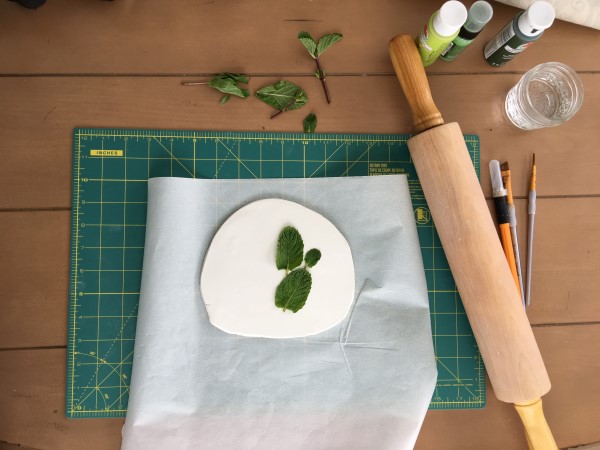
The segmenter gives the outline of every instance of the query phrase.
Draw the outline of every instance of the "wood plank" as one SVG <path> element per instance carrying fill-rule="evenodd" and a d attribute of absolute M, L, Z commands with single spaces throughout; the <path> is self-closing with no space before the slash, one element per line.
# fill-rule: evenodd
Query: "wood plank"
<path fill-rule="evenodd" d="M 548 199 L 538 200 L 535 219 L 531 303 L 527 310 L 527 314 L 532 324 L 566 323 L 577 322 L 593 322 L 600 321 L 600 302 L 597 301 L 600 290 L 600 205 L 600 198 L 573 198 L 571 199 Z M 523 270 L 525 270 L 527 247 L 527 212 L 526 201 L 518 201 L 516 205 L 518 212 L 518 225 L 520 250 L 522 257 Z"/>
<path fill-rule="evenodd" d="M 69 251 L 69 211 L 0 212 L 0 246 L 7 257 L 0 259 L 0 296 L 3 300 L 3 313 L 0 317 L 0 348 L 19 348 L 66 345 L 67 336 L 68 265 Z M 543 199 L 538 202 L 534 253 L 532 305 L 527 312 L 532 324 L 566 323 L 600 321 L 600 305 L 596 297 L 600 289 L 600 225 L 600 198 L 581 198 L 577 199 Z M 525 256 L 526 204 L 520 199 L 517 203 L 522 233 L 520 238 L 521 250 Z"/>
<path fill-rule="evenodd" d="M 0 351 L 0 436 L 0 440 L 37 449 L 73 449 L 84 448 L 92 450 L 118 449 L 120 444 L 120 432 L 123 419 L 68 420 L 65 416 L 65 393 L 66 351 L 62 348 L 48 350 Z"/>
<path fill-rule="evenodd" d="M 0 441 L 0 450 L 37 450 L 30 447 L 26 447 L 19 445 L 9 443 Z"/>
<path fill-rule="evenodd" d="M 311 110 L 319 116 L 319 132 L 404 133 L 411 131 L 410 112 L 394 76 L 372 77 L 330 77 L 333 104 L 326 105 L 320 85 L 314 77 L 292 77 L 291 80 L 305 87 L 311 99 L 307 107 L 269 119 L 271 108 L 255 99 L 234 99 L 224 106 L 218 105 L 219 93 L 205 86 L 181 87 L 179 78 L 145 77 L 141 78 L 93 77 L 0 78 L 0 124 L 0 156 L 3 162 L 0 166 L 0 208 L 65 208 L 70 206 L 72 129 L 76 126 L 87 126 L 225 130 L 301 131 L 301 121 Z M 440 75 L 431 77 L 433 93 L 447 122 L 458 121 L 464 133 L 479 133 L 481 141 L 482 182 L 486 195 L 490 195 L 488 159 L 510 160 L 513 171 L 515 195 L 525 196 L 532 150 L 537 153 L 539 172 L 539 195 L 600 195 L 600 154 L 596 148 L 597 110 L 600 100 L 599 75 L 583 75 L 587 97 L 581 111 L 570 121 L 560 127 L 526 132 L 515 128 L 502 115 L 503 98 L 519 75 L 508 74 L 493 76 Z M 250 81 L 250 88 L 254 90 L 277 79 L 256 77 Z"/>
<path fill-rule="evenodd" d="M 579 446 L 576 448 L 578 450 L 600 450 L 600 443 L 594 443 L 596 444 L 592 444 L 581 446 Z M 571 448 L 567 450 L 575 450 L 575 449 L 574 447 Z"/>
<path fill-rule="evenodd" d="M 314 73 L 313 62 L 296 40 L 299 31 L 306 30 L 317 36 L 333 31 L 344 32 L 345 40 L 324 56 L 324 66 L 331 73 L 391 73 L 392 69 L 387 53 L 387 41 L 401 31 L 416 36 L 432 14 L 442 3 L 436 0 L 407 1 L 379 0 L 366 2 L 358 0 L 314 0 L 309 2 L 270 0 L 252 0 L 234 3 L 217 1 L 191 0 L 177 5 L 159 0 L 146 0 L 142 6 L 133 0 L 113 2 L 74 2 L 67 0 L 54 0 L 33 12 L 7 2 L 0 3 L 0 47 L 11 49 L 11 57 L 0 60 L 0 73 L 215 73 L 227 70 L 251 73 Z M 539 63 L 557 60 L 571 65 L 578 71 L 600 71 L 600 60 L 588 56 L 600 53 L 600 41 L 596 30 L 558 21 L 531 48 L 501 69 L 490 67 L 482 57 L 482 48 L 520 10 L 494 2 L 494 17 L 470 48 L 454 63 L 436 62 L 429 72 L 488 72 L 525 71 Z"/>
<path fill-rule="evenodd" d="M 65 351 L 60 349 L 48 350 L 25 350 L 0 352 L 0 426 L 0 440 L 40 449 L 63 448 L 115 449 L 119 447 L 121 419 L 100 419 L 68 420 L 64 418 L 65 386 Z M 600 434 L 597 419 L 600 415 L 600 383 L 597 374 L 600 369 L 600 347 L 588 344 L 600 341 L 600 325 L 560 326 L 537 328 L 535 332 L 553 383 L 553 389 L 544 398 L 545 414 L 560 448 L 600 441 Z M 481 410 L 447 411 L 429 411 L 416 446 L 418 450 L 441 449 L 527 449 L 518 416 L 511 406 L 497 401 L 490 390 L 487 407 Z"/>
<path fill-rule="evenodd" d="M 0 348 L 53 346 L 66 345 L 69 255 L 69 211 L 52 211 L 50 212 L 7 212 L 0 214 L 0 246 L 2 253 L 0 260 L 0 298 L 2 298 L 3 312 L 0 316 Z"/>
<path fill-rule="evenodd" d="M 535 220 L 532 272 L 531 303 L 527 310 L 527 314 L 532 325 L 539 325 L 595 322 L 600 321 L 600 305 L 595 299 L 600 291 L 600 235 L 597 231 L 600 226 L 600 198 L 546 198 L 538 199 Z M 523 283 L 525 283 L 528 248 L 527 232 L 528 226 L 528 200 L 516 200 L 518 240 L 523 274 Z M 495 208 L 492 200 L 488 200 L 488 207 L 495 222 Z"/>

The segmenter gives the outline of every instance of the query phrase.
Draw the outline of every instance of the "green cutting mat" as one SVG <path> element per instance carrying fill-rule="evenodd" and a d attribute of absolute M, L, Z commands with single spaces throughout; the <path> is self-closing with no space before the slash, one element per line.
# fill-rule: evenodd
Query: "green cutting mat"
<path fill-rule="evenodd" d="M 68 340 L 66 414 L 72 418 L 95 417 L 122 417 L 126 414 L 133 352 L 145 233 L 147 178 L 163 176 L 232 179 L 244 178 L 327 177 L 379 175 L 407 172 L 423 256 L 430 299 L 432 328 L 439 376 L 430 409 L 476 408 L 485 406 L 485 380 L 483 364 L 410 159 L 406 142 L 410 135 L 301 134 L 91 129 L 74 129 L 72 218 Z M 469 134 L 465 139 L 479 174 L 479 138 Z"/>

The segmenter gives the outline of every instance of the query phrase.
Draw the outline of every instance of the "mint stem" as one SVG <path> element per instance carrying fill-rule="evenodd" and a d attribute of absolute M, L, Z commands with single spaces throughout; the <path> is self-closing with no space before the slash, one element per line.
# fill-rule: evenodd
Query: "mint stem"
<path fill-rule="evenodd" d="M 283 108 L 282 110 L 280 110 L 274 114 L 269 118 L 273 119 L 274 118 L 285 111 Z"/>
<path fill-rule="evenodd" d="M 317 68 L 319 74 L 319 78 L 321 82 L 326 96 L 327 102 L 329 104 L 331 104 L 331 99 L 327 83 L 326 82 L 325 72 L 323 70 L 320 64 L 318 57 L 315 57 L 315 60 Z"/>
<path fill-rule="evenodd" d="M 271 119 L 275 118 L 277 116 L 285 111 L 296 102 L 296 100 L 295 98 L 282 109 L 277 112 L 271 116 Z"/>

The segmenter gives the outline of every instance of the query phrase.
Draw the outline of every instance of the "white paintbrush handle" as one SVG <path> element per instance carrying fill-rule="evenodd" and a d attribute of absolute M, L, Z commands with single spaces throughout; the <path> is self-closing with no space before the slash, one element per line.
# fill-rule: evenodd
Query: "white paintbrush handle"
<path fill-rule="evenodd" d="M 530 306 L 531 298 L 530 294 L 531 290 L 532 264 L 533 254 L 534 225 L 536 209 L 536 191 L 529 191 L 528 218 L 528 245 L 527 264 L 526 287 L 526 291 L 525 302 L 526 306 Z"/>

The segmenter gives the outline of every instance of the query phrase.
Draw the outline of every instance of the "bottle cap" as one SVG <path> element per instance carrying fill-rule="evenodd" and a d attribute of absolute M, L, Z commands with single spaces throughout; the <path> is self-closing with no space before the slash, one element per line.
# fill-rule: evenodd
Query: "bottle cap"
<path fill-rule="evenodd" d="M 555 13 L 554 9 L 550 3 L 543 1 L 534 1 L 520 17 L 518 23 L 519 30 L 524 34 L 528 36 L 534 36 L 539 34 L 551 26 L 555 18 Z"/>
<path fill-rule="evenodd" d="M 488 2 L 483 0 L 477 1 L 470 7 L 467 20 L 464 25 L 464 28 L 470 32 L 477 33 L 482 30 L 485 25 L 490 21 L 493 15 L 493 11 L 492 7 Z"/>
<path fill-rule="evenodd" d="M 457 32 L 458 32 L 467 19 L 467 9 L 461 2 L 453 0 L 451 1 L 447 1 L 434 16 L 433 25 L 435 32 L 442 36 L 451 36 Z"/>

